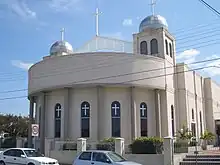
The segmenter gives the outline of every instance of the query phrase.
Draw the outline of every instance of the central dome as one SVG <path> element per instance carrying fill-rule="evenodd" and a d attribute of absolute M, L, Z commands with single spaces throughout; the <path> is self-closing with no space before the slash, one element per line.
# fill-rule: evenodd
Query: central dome
<path fill-rule="evenodd" d="M 65 55 L 73 53 L 73 49 L 71 45 L 72 44 L 70 44 L 66 41 L 64 41 L 60 40 L 62 41 L 57 41 L 51 46 L 50 51 L 50 55 Z"/>
<path fill-rule="evenodd" d="M 150 28 L 157 29 L 162 27 L 167 29 L 168 27 L 168 26 L 167 22 L 165 18 L 159 15 L 152 15 L 147 17 L 143 20 L 142 21 L 139 27 L 139 32 L 143 32 L 146 28 Z"/>

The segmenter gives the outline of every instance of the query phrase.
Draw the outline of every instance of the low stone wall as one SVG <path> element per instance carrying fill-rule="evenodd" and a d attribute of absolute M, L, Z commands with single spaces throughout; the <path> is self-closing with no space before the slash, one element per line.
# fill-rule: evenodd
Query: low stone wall
<path fill-rule="evenodd" d="M 164 155 L 162 154 L 125 154 L 124 156 L 127 160 L 132 161 L 139 163 L 143 165 L 164 165 Z"/>
<path fill-rule="evenodd" d="M 164 155 L 162 154 L 125 154 L 124 156 L 127 160 L 132 161 L 139 163 L 143 165 L 163 165 L 164 159 Z M 55 151 L 50 151 L 50 157 L 58 160 L 60 164 L 71 165 L 77 154 L 77 152 L 75 151 L 59 151 L 53 150 Z"/>
<path fill-rule="evenodd" d="M 58 160 L 60 164 L 67 164 L 71 165 L 77 154 L 77 152 L 75 151 L 62 151 L 52 150 L 51 152 L 50 150 L 49 157 L 50 157 Z"/>

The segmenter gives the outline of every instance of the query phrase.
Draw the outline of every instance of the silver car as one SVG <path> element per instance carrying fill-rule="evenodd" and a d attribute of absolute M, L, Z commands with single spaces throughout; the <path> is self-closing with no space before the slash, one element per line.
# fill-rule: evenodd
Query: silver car
<path fill-rule="evenodd" d="M 111 151 L 93 150 L 89 150 L 87 151 L 81 152 L 76 158 L 73 162 L 73 164 L 71 165 L 110 165 L 108 164 L 117 165 L 141 165 L 141 164 L 134 162 L 126 160 L 125 158 L 120 155 L 116 153 Z"/>

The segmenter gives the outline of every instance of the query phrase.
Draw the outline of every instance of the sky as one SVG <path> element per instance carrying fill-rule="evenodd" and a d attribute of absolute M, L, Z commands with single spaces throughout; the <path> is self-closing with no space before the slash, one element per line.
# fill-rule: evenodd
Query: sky
<path fill-rule="evenodd" d="M 95 36 L 95 8 L 98 6 L 102 14 L 100 15 L 99 30 L 100 35 L 132 41 L 132 34 L 138 32 L 139 25 L 142 19 L 151 14 L 150 0 L 113 0 L 109 1 L 105 0 L 14 0 L 0 0 L 0 48 L 1 52 L 0 71 L 0 104 L 1 108 L 0 113 L 10 113 L 28 115 L 29 103 L 27 99 L 22 97 L 27 95 L 27 90 L 28 80 L 28 68 L 33 64 L 41 60 L 43 56 L 48 55 L 50 47 L 55 41 L 60 39 L 60 32 L 61 28 L 65 28 L 65 40 L 72 44 L 76 49 Z M 176 49 L 178 62 L 192 63 L 192 62 L 220 57 L 220 49 L 217 48 L 220 46 L 220 17 L 206 7 L 197 0 L 186 0 L 182 1 L 172 0 L 157 0 L 157 4 L 155 8 L 155 13 L 165 17 L 168 23 L 170 33 L 174 35 L 176 39 Z M 220 68 L 215 68 L 207 69 L 200 71 L 205 76 L 212 77 L 216 82 L 220 83 Z M 205 0 L 211 5 L 218 10 L 220 10 L 220 1 L 212 0 Z M 220 65 L 220 61 L 213 61 L 202 64 L 204 66 Z M 16 92 L 7 92 L 17 90 Z"/>

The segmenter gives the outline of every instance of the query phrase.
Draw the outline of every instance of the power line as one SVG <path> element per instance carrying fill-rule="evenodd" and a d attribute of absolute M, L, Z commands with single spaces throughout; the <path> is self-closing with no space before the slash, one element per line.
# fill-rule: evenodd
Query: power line
<path fill-rule="evenodd" d="M 203 4 L 210 10 L 219 16 L 220 16 L 220 12 L 219 12 L 214 8 L 206 2 L 203 0 L 199 0 L 199 2 L 201 2 Z"/>

